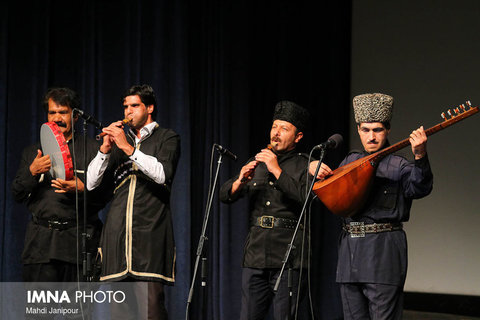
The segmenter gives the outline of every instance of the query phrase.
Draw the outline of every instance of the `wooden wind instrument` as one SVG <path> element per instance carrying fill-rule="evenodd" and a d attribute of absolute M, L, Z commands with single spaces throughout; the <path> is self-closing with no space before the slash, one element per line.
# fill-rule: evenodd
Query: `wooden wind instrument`
<path fill-rule="evenodd" d="M 384 157 L 405 147 L 410 144 L 409 139 L 407 138 L 389 147 L 345 165 L 334 170 L 331 175 L 322 180 L 315 183 L 312 190 L 328 209 L 334 214 L 344 217 L 349 217 L 354 215 L 364 204 L 370 191 L 374 178 L 376 169 L 378 164 Z M 470 101 L 466 102 L 468 111 L 463 104 L 454 109 L 454 113 L 449 109 L 447 112 L 450 118 L 443 112 L 441 115 L 444 121 L 424 131 L 428 136 L 448 127 L 478 112 L 480 108 L 471 106 Z"/>
<path fill-rule="evenodd" d="M 100 140 L 102 138 L 106 135 L 108 135 L 104 132 L 101 133 L 96 136 L 96 140 Z M 130 119 L 126 118 L 122 120 L 122 124 L 127 124 L 132 120 Z"/>
<path fill-rule="evenodd" d="M 254 170 L 250 170 L 252 171 L 247 172 L 244 176 L 241 181 L 243 183 L 247 182 L 249 177 L 254 173 Z M 276 145 L 268 144 L 267 147 L 267 149 L 272 150 L 276 155 L 275 149 Z"/>

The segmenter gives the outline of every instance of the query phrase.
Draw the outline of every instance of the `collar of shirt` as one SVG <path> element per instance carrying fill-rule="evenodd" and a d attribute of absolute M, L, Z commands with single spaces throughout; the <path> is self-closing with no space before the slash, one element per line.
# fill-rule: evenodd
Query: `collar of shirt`
<path fill-rule="evenodd" d="M 157 124 L 154 120 L 153 122 L 146 125 L 140 129 L 140 138 L 138 138 L 131 128 L 130 130 L 129 128 L 129 132 L 132 137 L 135 137 L 135 143 L 139 143 L 139 142 L 144 140 L 145 139 L 149 136 L 150 136 Z"/>
<path fill-rule="evenodd" d="M 297 153 L 296 148 L 293 149 L 282 153 L 278 153 L 277 156 L 278 161 L 280 161 L 287 158 L 292 155 Z"/>

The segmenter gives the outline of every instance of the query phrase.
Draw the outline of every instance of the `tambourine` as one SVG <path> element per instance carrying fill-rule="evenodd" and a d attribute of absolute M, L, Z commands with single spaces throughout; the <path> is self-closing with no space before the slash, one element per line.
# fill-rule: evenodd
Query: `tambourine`
<path fill-rule="evenodd" d="M 54 179 L 58 178 L 66 180 L 70 180 L 73 179 L 74 174 L 72 158 L 66 141 L 63 134 L 55 122 L 47 122 L 42 125 L 40 131 L 40 138 L 43 155 L 50 155 L 51 165 L 50 173 Z"/>

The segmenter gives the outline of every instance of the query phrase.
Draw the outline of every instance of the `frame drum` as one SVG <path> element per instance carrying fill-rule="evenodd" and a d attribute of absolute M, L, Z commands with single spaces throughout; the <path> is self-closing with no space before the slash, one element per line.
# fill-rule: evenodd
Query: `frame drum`
<path fill-rule="evenodd" d="M 50 173 L 54 179 L 61 178 L 59 179 L 69 180 L 73 179 L 73 169 L 72 158 L 66 141 L 56 122 L 47 122 L 42 125 L 40 131 L 40 138 L 43 155 L 49 155 L 51 160 L 51 166 Z"/>

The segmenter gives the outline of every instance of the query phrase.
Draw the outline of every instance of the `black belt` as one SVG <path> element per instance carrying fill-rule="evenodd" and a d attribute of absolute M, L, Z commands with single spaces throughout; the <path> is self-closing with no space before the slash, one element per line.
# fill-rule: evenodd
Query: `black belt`
<path fill-rule="evenodd" d="M 294 219 L 280 218 L 272 216 L 261 216 L 254 220 L 254 221 L 253 225 L 268 229 L 273 229 L 271 228 L 277 227 L 291 229 L 295 229 L 295 228 L 297 224 L 297 220 Z"/>
<path fill-rule="evenodd" d="M 353 221 L 348 224 L 343 225 L 343 230 L 349 233 L 352 238 L 359 237 L 365 237 L 365 234 L 370 233 L 377 233 L 395 231 L 404 229 L 402 223 L 382 223 L 364 224 L 364 222 L 359 222 Z"/>
<path fill-rule="evenodd" d="M 35 224 L 43 226 L 49 229 L 56 230 L 65 230 L 76 226 L 76 221 L 72 220 L 61 221 L 61 220 L 46 219 L 40 218 L 34 218 L 33 221 Z"/>

